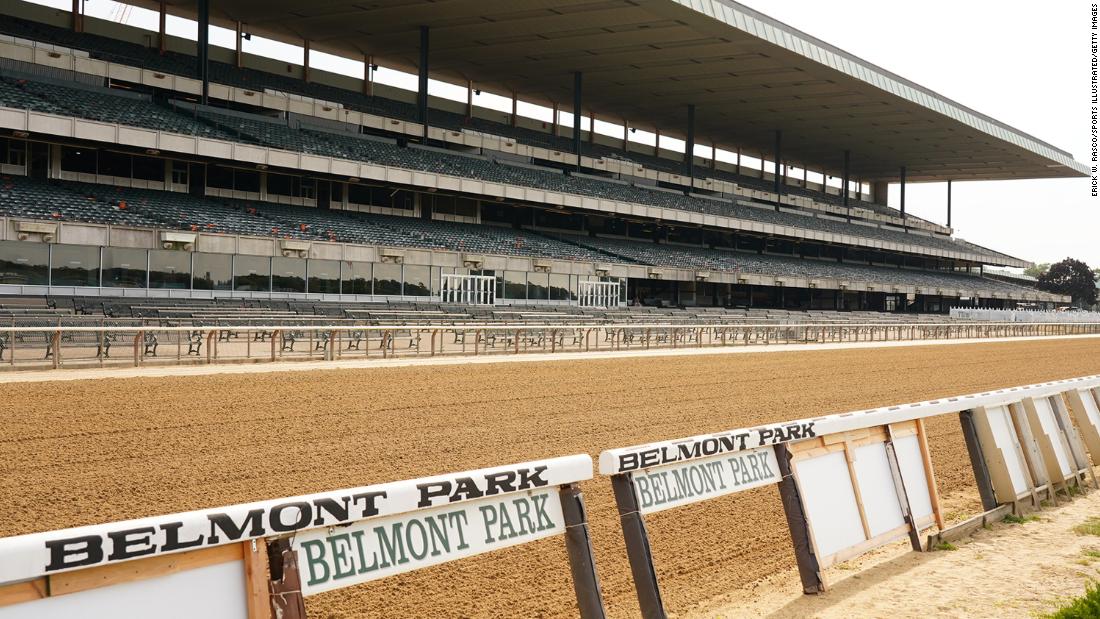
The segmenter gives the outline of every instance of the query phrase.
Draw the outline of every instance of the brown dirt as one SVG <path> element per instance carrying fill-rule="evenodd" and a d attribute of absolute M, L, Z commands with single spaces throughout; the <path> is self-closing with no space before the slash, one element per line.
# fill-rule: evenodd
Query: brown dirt
<path fill-rule="evenodd" d="M 526 363 L 370 370 L 61 382 L 0 386 L 4 430 L 0 442 L 0 536 L 272 498 L 580 452 L 596 457 L 601 449 L 756 424 L 1100 373 L 1100 341 L 1091 339 L 862 350 Z M 563 545 L 555 538 L 311 598 L 308 611 L 316 617 L 488 617 L 492 616 L 563 617 L 576 615 Z M 794 564 L 777 492 L 764 488 L 659 514 L 647 521 L 666 605 L 674 614 Z M 600 576 L 611 617 L 638 616 L 609 482 L 600 477 L 584 484 Z M 954 415 L 929 422 L 936 473 L 944 493 L 973 484 Z M 978 509 L 972 501 L 954 503 L 962 512 Z"/>

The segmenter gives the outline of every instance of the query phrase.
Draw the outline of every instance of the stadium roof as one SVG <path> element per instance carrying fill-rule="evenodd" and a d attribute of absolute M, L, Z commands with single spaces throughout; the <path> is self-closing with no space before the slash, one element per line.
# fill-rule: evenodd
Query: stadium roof
<path fill-rule="evenodd" d="M 628 119 L 633 127 L 661 130 L 663 135 L 684 136 L 688 104 L 697 105 L 697 141 L 770 156 L 776 128 L 782 130 L 782 159 L 839 175 L 845 148 L 851 151 L 852 177 L 867 180 L 896 180 L 903 164 L 911 181 L 1037 178 L 1087 176 L 1087 168 L 1068 153 L 753 10 L 726 0 L 475 0 L 218 0 L 211 2 L 211 22 L 232 28 L 239 20 L 248 32 L 294 44 L 309 40 L 312 49 L 358 59 L 369 54 L 381 65 L 416 72 L 420 25 L 431 28 L 430 71 L 432 78 L 464 85 L 468 79 L 489 93 L 518 93 L 526 101 L 571 107 L 574 71 L 584 73 L 584 107 L 605 120 Z M 169 0 L 169 12 L 194 19 L 197 0 Z M 156 10 L 156 0 L 131 0 Z"/>

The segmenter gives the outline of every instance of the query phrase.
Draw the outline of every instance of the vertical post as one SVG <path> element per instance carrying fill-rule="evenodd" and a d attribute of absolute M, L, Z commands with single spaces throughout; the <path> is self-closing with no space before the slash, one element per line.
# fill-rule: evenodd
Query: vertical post
<path fill-rule="evenodd" d="M 208 60 L 209 44 L 209 0 L 198 0 L 198 24 L 197 49 L 198 74 L 201 81 L 201 103 L 204 105 L 208 104 L 209 88 L 209 64 Z"/>
<path fill-rule="evenodd" d="M 741 148 L 737 146 L 736 153 L 736 174 L 739 175 L 741 174 Z"/>
<path fill-rule="evenodd" d="M 603 619 L 606 615 L 602 599 L 583 497 L 579 487 L 573 484 L 561 486 L 559 493 L 566 530 L 565 541 L 578 606 L 582 619 Z"/>
<path fill-rule="evenodd" d="M 284 538 L 267 542 L 268 548 L 270 579 L 270 589 L 272 616 L 284 619 L 307 619 L 304 604 L 304 597 L 301 591 L 300 574 L 297 562 L 297 555 L 291 547 L 289 539 Z"/>
<path fill-rule="evenodd" d="M 622 121 L 623 130 L 622 149 L 624 152 L 628 151 L 629 135 L 629 127 L 627 119 L 623 118 Z"/>
<path fill-rule="evenodd" d="M 242 542 L 242 550 L 247 590 L 246 594 L 247 614 L 248 619 L 271 619 L 272 615 L 269 570 L 270 561 L 267 550 L 267 545 L 262 539 Z"/>
<path fill-rule="evenodd" d="M 243 37 L 242 24 L 240 21 L 236 21 L 235 64 L 236 68 L 242 68 L 243 64 Z M 306 54 L 308 61 L 308 51 Z"/>
<path fill-rule="evenodd" d="M 552 108 L 553 113 L 552 126 L 552 133 L 554 137 L 558 137 L 560 133 L 559 128 L 560 115 L 559 108 L 559 104 L 556 102 L 554 102 Z"/>
<path fill-rule="evenodd" d="M 595 138 L 595 131 L 596 114 L 594 110 L 589 110 L 589 133 L 588 140 L 590 144 L 594 144 Z"/>
<path fill-rule="evenodd" d="M 974 412 L 971 408 L 960 412 L 959 417 L 963 434 L 975 479 L 984 510 L 988 511 L 994 509 L 998 506 L 988 469 L 985 462 L 980 441 L 973 420 Z"/>
<path fill-rule="evenodd" d="M 904 224 L 907 230 L 906 215 L 906 170 L 905 166 L 901 166 L 900 171 L 900 202 L 901 216 Z"/>
<path fill-rule="evenodd" d="M 366 55 L 364 59 L 363 91 L 366 96 L 371 97 L 373 96 L 373 80 L 374 66 L 373 55 Z"/>
<path fill-rule="evenodd" d="M 781 170 L 781 163 L 782 157 L 781 148 L 782 144 L 781 139 L 781 131 L 777 129 L 775 132 L 774 147 L 774 191 L 777 196 L 777 211 L 778 205 L 781 200 L 782 191 Z"/>
<path fill-rule="evenodd" d="M 428 130 L 428 100 L 429 68 L 429 26 L 420 26 L 418 80 L 417 121 L 423 125 L 423 141 L 427 142 Z"/>
<path fill-rule="evenodd" d="M 518 106 L 518 97 L 517 93 L 513 90 L 512 96 L 512 100 L 511 115 L 510 119 L 511 127 L 515 128 L 517 126 Z"/>
<path fill-rule="evenodd" d="M 667 619 L 660 593 L 644 521 L 640 512 L 634 488 L 634 483 L 630 474 L 612 475 L 611 480 L 626 545 L 631 570 L 643 619 Z"/>
<path fill-rule="evenodd" d="M 850 223 L 851 219 L 851 209 L 849 201 L 850 183 L 850 150 L 844 150 L 843 155 L 843 170 L 842 179 L 843 187 L 842 191 L 843 201 L 843 205 L 847 210 L 847 218 Z M 823 192 L 825 189 L 824 184 L 823 186 Z"/>
<path fill-rule="evenodd" d="M 311 47 L 309 39 L 303 41 L 303 79 L 306 83 L 310 83 L 310 55 Z"/>
<path fill-rule="evenodd" d="M 574 72 L 573 101 L 573 141 L 574 153 L 576 156 L 576 166 L 579 170 L 581 166 L 582 149 L 581 130 L 581 113 L 583 101 L 583 76 L 581 71 Z"/>
<path fill-rule="evenodd" d="M 82 14 L 82 0 L 72 0 L 72 17 L 71 26 L 73 31 L 78 33 L 83 31 Z"/>
<path fill-rule="evenodd" d="M 685 146 L 684 163 L 684 175 L 689 179 L 689 193 L 694 189 L 694 167 L 693 162 L 694 158 L 695 136 L 695 122 L 696 108 L 695 104 L 689 104 L 687 112 L 687 138 Z"/>
<path fill-rule="evenodd" d="M 661 132 L 659 128 L 656 128 L 654 134 L 655 132 L 655 139 L 654 150 L 653 154 L 655 157 L 659 156 L 660 148 L 660 142 Z"/>
<path fill-rule="evenodd" d="M 163 56 L 166 52 L 166 0 L 161 0 L 159 6 L 159 22 L 158 37 L 159 53 Z"/>
<path fill-rule="evenodd" d="M 825 586 L 821 576 L 821 570 L 810 540 L 808 524 L 798 487 L 794 477 L 791 464 L 792 454 L 786 444 L 779 444 L 774 447 L 779 470 L 782 478 L 779 484 L 779 490 L 794 549 L 796 561 L 804 594 L 815 594 L 825 591 Z"/>
<path fill-rule="evenodd" d="M 711 165 L 711 169 L 712 171 L 716 169 L 716 149 L 717 151 L 716 143 L 712 142 Z"/>
<path fill-rule="evenodd" d="M 952 220 L 952 181 L 948 179 L 947 184 L 947 227 L 950 228 Z"/>

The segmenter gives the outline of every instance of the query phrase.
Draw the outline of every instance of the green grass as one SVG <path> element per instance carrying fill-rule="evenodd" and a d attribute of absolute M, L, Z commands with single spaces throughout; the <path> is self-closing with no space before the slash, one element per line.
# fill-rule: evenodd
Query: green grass
<path fill-rule="evenodd" d="M 1070 600 L 1053 613 L 1045 615 L 1045 619 L 1094 619 L 1100 616 L 1100 584 L 1093 582 L 1087 585 L 1085 595 Z"/>
<path fill-rule="evenodd" d="M 1008 514 L 1003 518 L 1003 522 L 1007 524 L 1022 524 L 1039 520 L 1038 516 L 1029 515 L 1025 516 L 1021 516 L 1013 514 Z"/>
<path fill-rule="evenodd" d="M 1089 558 L 1095 559 L 1100 558 L 1100 550 L 1092 549 L 1087 549 L 1083 551 L 1083 555 Z"/>
<path fill-rule="evenodd" d="M 1079 535 L 1091 535 L 1100 536 L 1100 517 L 1091 517 L 1083 523 L 1075 526 L 1073 530 Z"/>
<path fill-rule="evenodd" d="M 944 541 L 934 546 L 934 550 L 945 551 L 954 551 L 958 549 L 958 547 L 950 542 Z"/>

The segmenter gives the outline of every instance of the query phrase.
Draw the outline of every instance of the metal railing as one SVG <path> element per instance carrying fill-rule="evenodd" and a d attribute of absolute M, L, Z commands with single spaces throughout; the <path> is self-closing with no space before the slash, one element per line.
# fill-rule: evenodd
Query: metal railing
<path fill-rule="evenodd" d="M 891 342 L 1059 336 L 1100 334 L 1100 323 L 974 323 L 756 324 L 573 324 L 351 325 L 347 324 L 309 325 L 165 326 L 142 325 L 120 326 L 0 327 L 0 369 L 23 369 L 292 361 L 556 353 L 823 343 Z"/>

